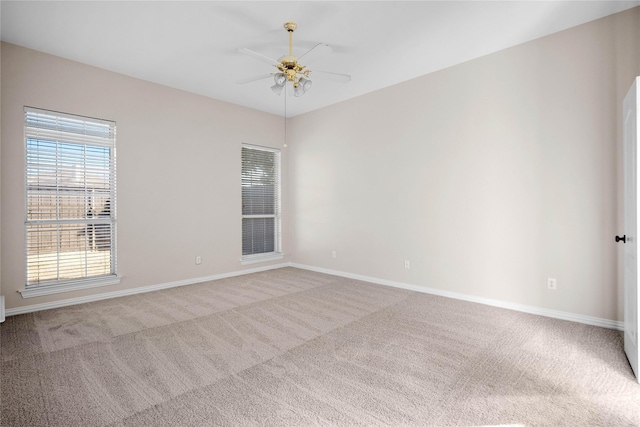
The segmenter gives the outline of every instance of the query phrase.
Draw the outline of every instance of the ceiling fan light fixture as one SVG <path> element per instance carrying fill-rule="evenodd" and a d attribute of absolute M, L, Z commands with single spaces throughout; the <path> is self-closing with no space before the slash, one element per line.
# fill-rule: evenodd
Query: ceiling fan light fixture
<path fill-rule="evenodd" d="M 281 95 L 282 92 L 284 87 L 284 83 L 283 85 L 278 85 L 277 83 L 271 87 L 271 89 L 275 94 L 280 95 Z"/>
<path fill-rule="evenodd" d="M 277 86 L 283 87 L 285 84 L 287 80 L 287 76 L 283 73 L 276 73 L 274 76 L 274 80 Z"/>
<path fill-rule="evenodd" d="M 303 95 L 311 88 L 312 84 L 311 80 L 308 79 L 304 77 L 300 77 L 299 80 L 294 83 L 294 96 L 299 97 Z"/>
<path fill-rule="evenodd" d="M 303 77 L 300 77 L 298 84 L 302 86 L 304 91 L 306 92 L 307 91 L 311 88 L 312 84 L 312 81 L 307 78 Z"/>

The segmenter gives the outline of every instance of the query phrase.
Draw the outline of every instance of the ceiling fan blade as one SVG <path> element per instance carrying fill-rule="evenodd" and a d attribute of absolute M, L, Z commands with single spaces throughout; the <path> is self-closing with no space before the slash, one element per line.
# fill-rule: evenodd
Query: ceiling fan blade
<path fill-rule="evenodd" d="M 323 56 L 332 52 L 332 48 L 326 44 L 320 43 L 311 49 L 298 58 L 299 62 L 305 65 L 311 64 L 314 61 Z"/>
<path fill-rule="evenodd" d="M 251 56 L 257 59 L 268 63 L 272 65 L 276 66 L 280 65 L 280 62 L 256 52 L 246 48 L 239 48 L 238 52 Z"/>
<path fill-rule="evenodd" d="M 347 83 L 351 81 L 351 75 L 329 72 L 316 70 L 310 71 L 310 79 L 317 75 L 321 79 L 328 80 L 339 83 Z"/>
<path fill-rule="evenodd" d="M 243 79 L 240 80 L 235 83 L 239 84 L 243 84 L 251 82 L 268 78 L 273 77 L 273 73 L 271 73 L 267 74 L 259 75 Z"/>

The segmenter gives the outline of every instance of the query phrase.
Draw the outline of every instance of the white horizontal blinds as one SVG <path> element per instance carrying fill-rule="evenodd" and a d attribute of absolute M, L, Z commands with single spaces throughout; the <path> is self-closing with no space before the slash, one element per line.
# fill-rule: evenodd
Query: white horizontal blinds
<path fill-rule="evenodd" d="M 26 275 L 28 288 L 112 275 L 116 275 L 115 248 L 115 228 L 116 224 L 115 207 L 116 190 L 115 173 L 115 123 L 26 107 L 25 112 L 26 173 Z"/>
<path fill-rule="evenodd" d="M 251 146 L 242 146 L 242 250 L 243 256 L 280 252 L 280 150 Z"/>

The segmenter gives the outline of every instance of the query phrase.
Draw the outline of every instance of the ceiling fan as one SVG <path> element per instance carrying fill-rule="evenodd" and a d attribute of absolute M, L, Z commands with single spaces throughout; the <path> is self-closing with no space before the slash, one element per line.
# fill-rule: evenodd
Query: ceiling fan
<path fill-rule="evenodd" d="M 311 88 L 312 84 L 310 77 L 311 70 L 306 68 L 311 62 L 332 51 L 328 45 L 320 43 L 299 57 L 293 55 L 293 33 L 298 26 L 295 22 L 290 21 L 284 24 L 284 28 L 289 34 L 289 54 L 283 56 L 277 60 L 268 57 L 246 48 L 237 49 L 238 51 L 270 64 L 278 70 L 271 73 L 252 77 L 241 80 L 236 83 L 243 84 L 259 80 L 268 78 L 273 76 L 275 83 L 271 88 L 274 93 L 280 95 L 287 82 L 291 82 L 296 97 L 301 96 Z M 345 83 L 351 81 L 351 76 L 344 74 L 320 71 L 313 71 L 314 75 L 326 78 L 336 82 Z M 306 65 L 302 65 L 303 61 Z"/>

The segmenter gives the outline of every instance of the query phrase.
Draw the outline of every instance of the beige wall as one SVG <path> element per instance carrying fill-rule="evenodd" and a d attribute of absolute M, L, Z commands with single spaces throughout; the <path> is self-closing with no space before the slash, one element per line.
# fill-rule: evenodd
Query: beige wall
<path fill-rule="evenodd" d="M 291 226 L 293 261 L 300 264 L 409 284 L 617 321 L 622 320 L 620 250 L 613 237 L 621 230 L 621 102 L 635 75 L 640 74 L 640 7 L 292 119 L 288 122 L 291 174 Z M 547 290 L 546 277 L 557 277 L 558 290 Z M 410 270 L 404 269 L 404 260 L 410 260 Z"/>
<path fill-rule="evenodd" d="M 2 180 L 2 216 L 1 221 L 2 252 L 2 289 L 8 309 L 94 294 L 228 273 L 258 267 L 255 265 L 241 266 L 240 148 L 242 143 L 280 147 L 284 139 L 283 118 L 165 87 L 8 44 L 2 43 Z M 123 278 L 119 285 L 33 298 L 23 299 L 17 291 L 24 288 L 24 171 L 23 106 L 28 106 L 111 120 L 117 123 L 118 247 L 118 269 Z M 287 214 L 285 210 L 283 245 L 287 253 Z M 287 151 L 283 150 L 283 172 L 286 177 Z M 287 187 L 283 185 L 283 207 L 287 206 Z M 196 254 L 202 256 L 202 265 L 195 265 Z"/>

